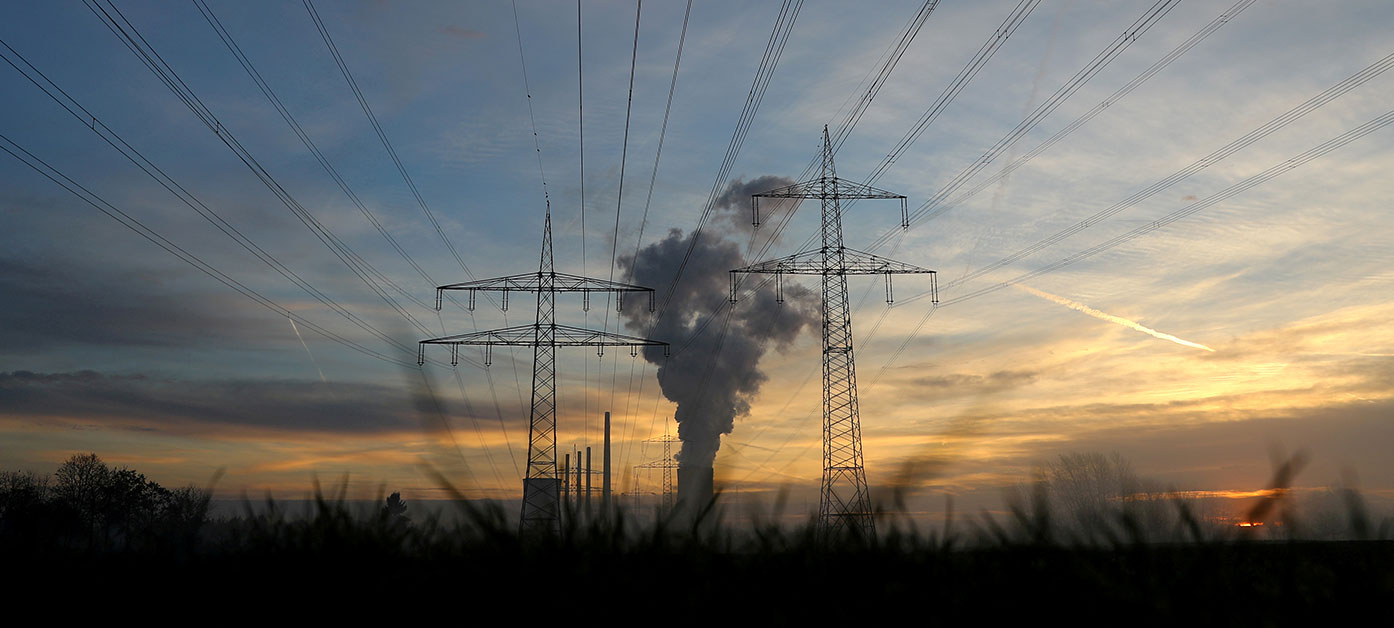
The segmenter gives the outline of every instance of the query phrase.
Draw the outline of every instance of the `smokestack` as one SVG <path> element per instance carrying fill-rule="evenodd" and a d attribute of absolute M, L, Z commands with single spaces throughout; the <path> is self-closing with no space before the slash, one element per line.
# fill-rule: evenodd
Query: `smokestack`
<path fill-rule="evenodd" d="M 611 504 L 611 413 L 607 411 L 604 416 L 604 430 L 602 488 L 602 508 L 604 513 L 609 513 Z"/>
<path fill-rule="evenodd" d="M 562 494 L 563 504 L 568 503 L 569 500 L 570 478 L 569 472 L 570 468 L 570 455 L 569 453 L 565 455 L 562 473 Z"/>
<path fill-rule="evenodd" d="M 592 484 L 591 477 L 593 468 L 592 463 L 592 456 L 591 447 L 587 446 L 585 449 L 586 462 L 585 460 L 585 509 L 588 515 L 590 513 Z"/>
<path fill-rule="evenodd" d="M 714 496 L 714 471 L 712 467 L 690 466 L 679 466 L 678 471 L 678 487 L 677 508 L 690 514 L 694 514 L 709 504 Z"/>

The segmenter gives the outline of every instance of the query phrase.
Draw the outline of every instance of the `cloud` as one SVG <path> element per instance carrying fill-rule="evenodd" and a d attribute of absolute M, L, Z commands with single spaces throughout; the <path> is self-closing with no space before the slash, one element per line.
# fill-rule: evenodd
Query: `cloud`
<path fill-rule="evenodd" d="M 266 339 L 264 322 L 236 315 L 246 310 L 246 304 L 227 294 L 204 295 L 166 285 L 159 277 L 138 271 L 95 268 L 80 273 L 61 266 L 33 264 L 18 260 L 0 258 L 0 294 L 5 294 L 5 304 L 0 310 L 0 344 L 10 353 L 29 353 L 66 345 L 131 346 L 173 347 L 225 342 L 246 346 Z"/>
<path fill-rule="evenodd" d="M 0 375 L 0 416 L 23 420 L 178 433 L 236 437 L 282 433 L 372 434 L 443 430 L 437 416 L 421 416 L 435 409 L 429 400 L 412 401 L 420 396 L 395 387 L 377 384 L 324 383 L 311 380 L 258 379 L 192 380 L 153 377 L 142 374 L 105 374 L 94 371 L 43 373 L 19 370 Z"/>
<path fill-rule="evenodd" d="M 911 381 L 911 385 L 937 389 L 951 389 L 962 394 L 994 392 L 1028 384 L 1037 379 L 1038 373 L 1034 371 L 1024 371 L 1002 370 L 987 375 L 965 374 L 954 374 L 917 378 Z"/>

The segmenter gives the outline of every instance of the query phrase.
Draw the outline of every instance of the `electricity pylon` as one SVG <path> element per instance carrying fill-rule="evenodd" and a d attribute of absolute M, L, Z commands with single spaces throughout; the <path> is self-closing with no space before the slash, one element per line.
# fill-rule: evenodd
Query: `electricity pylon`
<path fill-rule="evenodd" d="M 661 491 L 660 511 L 665 515 L 671 512 L 674 505 L 673 474 L 678 465 L 672 456 L 671 445 L 679 440 L 665 430 L 665 434 L 661 438 L 647 439 L 642 443 L 661 443 L 663 447 L 663 455 L 661 459 L 640 464 L 634 466 L 636 477 L 639 469 L 661 469 L 663 473 Z"/>
<path fill-rule="evenodd" d="M 821 177 L 752 196 L 753 222 L 759 225 L 758 198 L 820 199 L 822 219 L 820 248 L 731 270 L 731 301 L 736 301 L 736 273 L 775 274 L 777 299 L 782 302 L 784 274 L 820 275 L 822 279 L 823 421 L 823 470 L 819 508 L 819 527 L 827 537 L 850 533 L 868 538 L 875 532 L 864 467 L 847 284 L 847 275 L 885 275 L 887 304 L 892 302 L 891 276 L 895 274 L 930 274 L 933 301 L 937 303 L 935 271 L 843 247 L 840 203 L 847 199 L 900 199 L 903 227 L 907 227 L 906 197 L 863 184 L 841 180 L 836 177 L 830 140 L 825 126 Z"/>
<path fill-rule="evenodd" d="M 477 291 L 502 292 L 500 307 L 506 311 L 509 291 L 537 292 L 536 320 L 533 324 L 420 340 L 418 363 L 424 363 L 425 344 L 451 345 L 451 365 L 458 364 L 459 345 L 483 345 L 486 366 L 490 365 L 492 345 L 534 347 L 533 379 L 527 471 L 524 479 L 520 534 L 539 532 L 557 534 L 560 530 L 560 504 L 556 449 L 556 403 L 555 350 L 561 346 L 597 346 L 597 355 L 603 355 L 604 346 L 628 346 L 633 357 L 641 346 L 664 346 L 666 352 L 667 343 L 635 337 L 556 324 L 555 309 L 556 294 L 560 292 L 581 292 L 588 311 L 591 292 L 617 292 L 617 309 L 622 310 L 624 292 L 645 292 L 649 293 L 649 309 L 653 311 L 653 290 L 646 287 L 555 272 L 554 268 L 550 213 L 547 209 L 539 268 L 537 272 L 439 286 L 436 290 L 436 309 L 440 309 L 444 290 L 459 290 L 468 292 L 468 309 L 473 310 Z"/>

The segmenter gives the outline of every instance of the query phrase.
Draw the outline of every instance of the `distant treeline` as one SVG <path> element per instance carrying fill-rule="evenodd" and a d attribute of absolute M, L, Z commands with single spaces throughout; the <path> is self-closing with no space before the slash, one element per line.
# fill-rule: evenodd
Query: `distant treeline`
<path fill-rule="evenodd" d="M 71 456 L 50 476 L 41 476 L 30 471 L 0 471 L 0 547 L 11 552 L 131 550 L 191 548 L 197 543 L 200 530 L 208 519 L 210 492 L 194 486 L 168 489 L 129 468 L 108 466 L 95 453 Z"/>

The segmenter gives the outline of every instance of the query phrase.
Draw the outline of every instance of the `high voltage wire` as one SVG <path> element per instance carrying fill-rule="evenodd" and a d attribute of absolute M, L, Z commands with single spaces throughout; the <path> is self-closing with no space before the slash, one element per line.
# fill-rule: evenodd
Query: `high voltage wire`
<path fill-rule="evenodd" d="M 1252 4 L 1254 0 L 1240 0 L 1188 39 L 1093 109 L 1076 120 L 1023 157 L 1015 161 L 1002 172 L 954 201 L 959 201 L 980 191 L 1055 144 L 1066 135 L 1081 126 L 1098 113 L 1127 94 L 1177 59 Z M 1018 138 L 1033 127 L 1061 102 L 1101 69 L 1110 60 L 1119 54 L 1134 40 L 1172 8 L 1165 3 L 1159 2 L 1153 6 L 1103 52 L 1096 56 L 1092 64 L 1078 72 L 1072 81 L 1068 82 L 1021 124 L 1017 127 L 1016 134 Z M 879 177 L 895 160 L 896 155 L 907 147 L 924 130 L 919 125 L 903 138 L 901 144 L 886 157 L 872 174 L 872 181 Z M 985 60 L 995 49 L 990 49 L 987 43 L 978 56 L 960 73 L 960 77 L 973 75 L 981 66 L 979 59 Z M 1018 14 L 1028 4 L 1024 1 L 997 32 L 1010 35 L 1010 30 L 1005 27 L 1012 23 L 1011 29 L 1016 28 Z M 971 171 L 976 164 L 979 170 L 995 157 L 993 149 L 989 149 L 989 153 L 969 167 Z M 945 104 L 962 88 L 956 81 L 940 100 Z M 944 107 L 937 102 L 920 121 L 932 120 Z M 1010 135 L 995 148 L 998 154 L 1015 141 Z M 932 314 L 933 309 L 917 324 L 916 334 Z M 883 245 L 894 230 L 881 237 L 873 247 Z M 909 343 L 904 343 L 895 353 L 888 364 L 898 357 Z M 777 238 L 777 233 L 766 243 L 766 248 Z M 785 215 L 785 222 L 780 224 L 781 230 L 792 212 Z M 961 173 L 959 185 L 967 179 Z M 905 300 L 901 304 L 924 296 L 920 296 Z M 885 311 L 879 320 L 876 329 L 884 318 Z M 1000 46 L 1001 40 L 995 42 Z M 954 185 L 950 192 L 958 186 Z"/>
<path fill-rule="evenodd" d="M 360 87 L 311 0 L 302 1 L 321 38 L 374 131 L 407 187 L 435 230 L 439 238 L 467 276 L 473 279 L 473 274 L 444 230 L 413 180 L 367 100 Z M 376 220 L 347 188 L 344 184 L 340 184 L 379 231 L 428 283 L 433 290 L 438 285 Z M 489 385 L 489 393 L 495 406 L 499 405 L 498 394 L 491 373 L 486 373 Z M 471 324 L 478 328 L 472 312 L 448 292 L 444 297 L 459 308 L 469 311 Z M 457 380 L 462 398 L 467 394 L 461 382 Z M 489 303 L 497 305 L 491 295 L 485 294 L 486 299 Z M 308 140 L 298 129 L 298 124 L 293 124 L 297 131 L 308 144 Z M 517 369 L 516 361 L 510 361 L 516 377 Z M 249 60 L 242 64 L 252 72 Z M 269 86 L 262 89 L 270 98 Z M 290 121 L 288 112 L 282 112 L 283 117 Z M 237 50 L 240 62 L 245 57 Z M 445 333 L 443 320 L 441 333 Z M 194 0 L 199 4 L 205 0 Z M 278 105 L 278 111 L 285 108 Z M 259 87 L 264 82 L 258 80 Z M 505 441 L 509 440 L 505 431 Z M 231 40 L 230 34 L 225 42 Z M 328 163 L 322 160 L 322 166 Z M 474 360 L 468 362 L 477 365 Z M 510 457 L 514 455 L 510 448 Z M 318 155 L 318 150 L 311 148 Z M 516 458 L 514 464 L 516 471 Z"/>
<path fill-rule="evenodd" d="M 880 91 L 894 69 L 929 17 L 937 7 L 939 0 L 927 0 L 901 33 L 881 70 L 872 81 L 855 107 L 849 111 L 847 116 L 839 126 L 832 140 L 832 148 L 834 155 L 858 123 L 863 114 Z"/>
<path fill-rule="evenodd" d="M 440 238 L 463 271 L 471 279 L 475 279 L 474 275 L 444 231 L 440 223 L 413 181 L 367 101 L 314 6 L 312 0 L 302 0 L 322 39 L 326 45 L 364 113 L 407 186 Z"/>
<path fill-rule="evenodd" d="M 884 61 L 871 82 L 871 86 L 863 92 L 860 84 L 855 92 L 863 94 L 833 135 L 840 142 L 845 140 L 880 90 L 937 4 L 937 0 L 927 0 L 907 24 L 891 49 L 882 57 Z M 731 304 L 723 299 L 703 320 L 683 344 L 674 351 L 675 356 L 679 354 L 696 340 L 724 308 Z M 771 247 L 793 214 L 792 209 L 784 215 L 775 231 L 761 249 L 761 256 Z M 775 281 L 771 276 L 763 276 L 758 280 L 757 289 Z M 821 157 L 806 168 L 800 179 L 807 177 Z M 1004 41 L 1011 31 L 1003 34 L 1000 27 L 995 39 Z M 746 281 L 744 277 L 738 280 L 737 289 Z M 1026 0 L 1021 4 L 1025 5 L 1041 0 Z"/>
<path fill-rule="evenodd" d="M 318 162 L 361 213 L 391 246 L 428 284 L 428 288 L 433 289 L 437 284 L 421 266 L 391 234 L 374 214 L 362 201 L 309 136 L 248 58 L 232 36 L 204 0 L 193 0 L 196 7 L 256 85 Z M 492 468 L 493 456 L 479 429 L 478 420 L 471 414 L 471 421 Z M 462 399 L 467 407 L 471 406 L 468 395 L 456 369 L 456 382 Z M 490 385 L 490 394 L 494 404 L 498 405 L 497 389 Z M 466 309 L 452 295 L 446 294 L 447 298 L 462 309 Z M 411 296 L 413 301 L 424 308 L 432 309 L 429 305 Z"/>
<path fill-rule="evenodd" d="M 378 138 L 419 206 L 434 228 L 438 236 L 467 277 L 473 280 L 477 278 L 460 255 L 406 169 L 389 138 L 372 109 L 324 23 L 314 6 L 312 0 L 302 0 L 316 28 Z M 497 407 L 497 393 L 491 373 L 487 373 L 490 393 Z M 484 298 L 492 305 L 499 307 L 493 296 L 486 293 Z M 512 360 L 511 365 L 517 378 L 517 360 Z M 459 305 L 452 295 L 449 300 Z M 475 324 L 472 312 L 470 316 L 471 323 Z M 471 364 L 479 365 L 470 359 Z M 539 168 L 541 163 L 539 153 Z"/>
<path fill-rule="evenodd" d="M 415 364 L 388 356 L 344 337 L 317 324 L 253 290 L 147 226 L 64 174 L 1 133 L 0 140 L 7 145 L 0 148 L 18 160 L 86 203 L 162 249 L 219 282 L 278 315 L 287 317 L 332 341 L 365 355 L 393 364 L 415 369 Z"/>
<path fill-rule="evenodd" d="M 987 166 L 1036 126 L 1153 27 L 1175 7 L 1179 0 L 1159 0 L 1140 17 L 1131 24 L 1086 66 L 1080 70 L 1023 120 L 983 154 L 960 172 L 938 192 L 910 214 L 910 223 L 931 219 L 947 210 L 940 205 L 946 198 Z M 890 236 L 884 235 L 869 247 L 872 251 L 885 242 Z"/>
<path fill-rule="evenodd" d="M 1047 150 L 1120 100 L 1175 61 L 1188 51 L 1222 27 L 1257 0 L 1240 0 L 1189 38 L 1128 83 L 1038 145 L 1003 168 L 997 173 L 986 178 L 969 190 L 943 204 L 945 210 L 955 207 L 999 181 Z"/>
<path fill-rule="evenodd" d="M 1268 181 L 1394 123 L 1394 109 L 1356 127 L 1351 129 L 1289 159 L 1280 162 L 1223 190 L 1130 231 L 1053 263 L 1010 279 L 939 303 L 929 309 L 893 355 L 881 368 L 883 374 L 918 335 L 925 324 L 940 308 L 977 298 L 1060 269 L 1162 228 Z"/>
<path fill-rule="evenodd" d="M 126 47 L 199 118 L 202 123 L 219 138 L 288 209 L 367 286 L 409 323 L 426 333 L 430 332 L 421 322 L 403 308 L 378 285 L 378 281 L 391 285 L 400 292 L 404 291 L 355 252 L 321 223 L 289 193 L 221 123 L 211 111 L 183 81 L 115 6 L 109 2 L 110 12 L 95 0 L 84 0 L 85 4 Z"/>
<path fill-rule="evenodd" d="M 652 170 L 651 179 L 635 245 L 635 257 L 637 258 L 641 245 L 656 182 L 656 178 L 660 161 L 677 81 L 679 66 L 681 62 L 684 43 L 691 12 L 692 0 L 687 0 L 686 9 L 677 48 L 669 90 Z"/>
<path fill-rule="evenodd" d="M 516 1 L 511 3 L 515 26 L 515 33 L 517 37 L 520 61 L 527 100 L 529 116 L 538 164 L 540 178 L 544 195 L 545 206 L 550 210 L 550 198 L 547 186 L 540 145 L 540 141 L 535 119 L 531 90 L 527 72 L 525 56 L 521 32 L 516 5 Z"/>
<path fill-rule="evenodd" d="M 961 278 L 945 284 L 945 288 L 951 289 L 1062 241 L 1153 196 L 1278 131 L 1394 67 L 1394 52 L 1352 75 L 1216 150 L 1120 201 L 1067 228 L 998 261 L 971 272 Z M 904 299 L 900 304 L 907 304 L 924 298 L 926 293 Z"/>
<path fill-rule="evenodd" d="M 577 95 L 578 113 L 580 189 L 580 211 L 581 233 L 582 267 L 582 275 L 586 275 L 586 231 L 585 210 L 584 113 L 583 100 L 584 92 L 582 44 L 582 13 L 581 0 L 577 0 L 576 8 L 577 20 L 577 65 L 578 87 Z"/>
<path fill-rule="evenodd" d="M 527 73 L 526 60 L 515 0 L 511 3 L 519 52 L 520 62 L 528 107 L 529 117 L 544 199 L 546 213 L 550 214 L 550 200 L 540 146 L 540 139 L 536 124 L 530 84 Z M 501 411 L 496 404 L 496 414 L 516 474 L 522 477 L 522 472 L 517 463 L 515 454 L 508 437 Z M 520 411 L 523 407 L 522 388 L 516 364 L 517 360 L 514 348 L 510 347 L 515 378 L 515 390 L 517 391 Z M 492 374 L 486 370 L 486 375 L 491 392 L 495 389 Z"/>
<path fill-rule="evenodd" d="M 858 123 L 889 77 L 938 4 L 938 0 L 927 0 L 902 30 L 895 42 L 878 60 L 879 64 L 872 66 L 857 87 L 848 97 L 833 118 L 837 118 L 852 97 L 861 94 L 860 98 L 839 124 L 835 126 L 831 136 L 833 155 L 837 152 Z M 758 257 L 763 258 L 797 211 L 803 199 L 796 199 L 783 215 L 761 249 Z M 795 180 L 803 181 L 820 165 L 822 158 L 821 146 L 804 170 Z M 746 255 L 750 259 L 759 227 L 751 233 Z M 804 246 L 809 246 L 814 238 L 810 237 Z M 748 277 L 743 276 L 739 281 L 744 282 Z M 761 278 L 768 281 L 769 277 Z"/>
<path fill-rule="evenodd" d="M 771 34 L 741 114 L 706 203 L 701 213 L 696 227 L 690 235 L 690 244 L 671 282 L 655 317 L 655 321 L 664 314 L 680 281 L 704 227 L 709 219 L 722 185 L 727 178 L 760 105 L 771 77 L 791 33 L 803 0 L 785 0 Z"/>
<path fill-rule="evenodd" d="M 909 147 L 938 117 L 984 67 L 1033 11 L 1041 0 L 1022 0 L 1008 15 L 932 104 L 873 172 L 867 182 L 872 185 L 886 169 L 894 163 L 899 154 Z M 758 257 L 764 257 L 791 221 L 796 209 L 796 205 L 786 212 L 758 253 Z M 847 118 L 853 121 L 852 126 L 839 127 L 832 136 L 839 147 L 860 118 L 859 114 Z M 821 156 L 816 155 L 800 176 L 800 180 L 809 175 L 821 160 Z M 869 89 L 857 107 L 864 110 L 877 92 Z M 893 60 L 886 63 L 881 71 L 882 76 L 888 75 L 900 58 L 892 55 Z M 811 245 L 816 237 L 816 233 L 807 238 L 798 250 L 802 250 Z M 762 276 L 757 287 L 763 287 L 774 280 L 771 276 Z M 922 7 L 912 24 L 928 15 Z M 737 287 L 749 279 L 749 276 L 738 279 Z M 851 208 L 851 202 L 842 207 L 843 214 Z M 906 34 L 912 29 L 907 26 Z M 905 53 L 902 46 L 900 54 Z"/>
<path fill-rule="evenodd" d="M 612 239 L 612 252 L 609 267 L 609 281 L 613 282 L 616 264 L 619 230 L 623 197 L 624 181 L 633 97 L 635 75 L 637 64 L 637 48 L 642 10 L 642 0 L 636 0 L 636 12 L 626 112 L 616 203 L 616 216 Z M 611 391 L 609 407 L 613 410 L 615 406 L 615 397 L 618 363 L 615 359 L 612 363 Z M 605 318 L 601 329 L 608 331 L 612 293 L 606 292 Z M 617 330 L 621 325 L 617 317 Z M 631 426 L 634 421 L 629 421 Z"/>
<path fill-rule="evenodd" d="M 940 303 L 940 307 L 951 305 L 981 296 L 1064 267 L 1166 226 L 1279 176 L 1384 127 L 1394 121 L 1394 111 L 1390 111 L 1298 155 L 1279 163 L 1224 190 L 1130 231 L 1041 268 L 1025 273 L 1013 278 Z"/>
<path fill-rule="evenodd" d="M 248 75 L 282 118 L 349 199 L 401 257 L 425 280 L 434 288 L 435 284 L 429 275 L 386 229 L 372 211 L 367 207 L 323 154 L 248 58 L 234 39 L 204 0 L 192 0 L 195 6 Z M 422 307 L 429 307 L 422 301 Z"/>
<path fill-rule="evenodd" d="M 638 257 L 651 204 L 671 109 L 687 30 L 691 14 L 692 0 L 687 0 L 683 23 L 681 29 L 666 103 L 648 191 L 635 242 L 634 259 Z M 629 424 L 629 431 L 622 449 L 621 460 L 621 469 L 627 468 L 630 458 L 635 421 L 631 420 Z M 642 397 L 644 384 L 646 380 L 647 365 L 642 369 L 638 396 Z M 629 388 L 632 393 L 636 363 L 632 361 L 629 378 Z M 626 406 L 626 416 L 629 416 L 629 396 L 627 393 Z"/>
<path fill-rule="evenodd" d="M 481 447 L 497 483 L 502 488 L 505 484 L 492 455 L 491 450 L 485 440 L 474 409 L 468 397 L 464 394 L 465 390 L 462 378 L 458 369 L 452 369 L 453 375 L 460 390 L 465 407 L 465 412 L 470 419 Z M 449 430 L 448 422 L 443 422 Z M 515 463 L 515 473 L 518 471 Z M 463 458 L 463 452 L 459 456 Z M 453 431 L 451 435 L 453 441 Z"/>
<path fill-rule="evenodd" d="M 234 39 L 204 0 L 193 0 L 195 5 L 226 46 L 256 85 L 318 162 L 361 213 L 398 254 L 434 289 L 437 284 L 424 269 L 383 225 L 374 213 L 369 209 L 313 141 L 248 58 Z M 405 296 L 423 308 L 433 309 L 431 305 L 404 291 Z M 459 307 L 464 308 L 453 295 L 447 294 L 446 298 Z"/>
<path fill-rule="evenodd" d="M 637 61 L 637 46 L 642 8 L 642 0 L 636 0 L 636 14 L 631 64 L 624 130 L 622 145 L 622 153 L 619 173 L 615 224 L 612 236 L 612 253 L 609 276 L 609 281 L 613 282 L 622 204 L 625 171 L 633 97 L 635 72 Z M 602 329 L 608 330 L 609 306 L 612 293 L 607 292 L 607 302 L 605 322 Z"/>
<path fill-rule="evenodd" d="M 650 333 L 660 318 L 664 315 L 694 251 L 699 237 L 711 214 L 722 183 L 727 177 L 762 100 L 770 79 L 786 44 L 802 4 L 802 0 L 784 0 L 781 9 L 771 33 L 741 114 L 704 208 L 690 238 L 690 243 L 650 326 Z M 579 28 L 579 11 L 578 7 L 578 32 Z"/>
<path fill-rule="evenodd" d="M 988 62 L 1033 11 L 1041 0 L 1022 0 L 988 39 L 982 45 L 979 50 L 960 71 L 940 95 L 901 139 L 867 178 L 866 183 L 874 184 L 908 147 L 915 142 Z"/>
<path fill-rule="evenodd" d="M 1163 0 L 1155 4 L 1072 78 L 987 153 L 965 169 L 947 189 L 954 190 L 1042 120 L 1057 107 L 1173 8 L 1174 4 Z M 870 175 L 869 182 L 875 182 L 962 90 L 1034 8 L 1036 4 L 1027 0 L 1018 5 L 999 28 L 936 101 Z M 1255 1 L 1241 0 L 1108 99 L 1094 111 L 1077 120 L 1022 159 L 1013 164 L 1013 169 L 1058 142 L 1060 138 L 1081 126 L 1109 104 L 1124 96 L 1168 65 Z M 903 236 L 904 230 L 893 230 L 882 236 L 871 248 L 885 244 L 890 235 L 899 232 Z M 935 310 L 931 310 L 916 326 L 917 334 Z M 893 362 L 909 344 L 904 342 L 887 363 Z M 887 307 L 870 334 L 875 334 L 889 309 Z M 793 212 L 789 212 L 778 228 L 782 229 Z M 878 381 L 885 367 L 871 383 Z M 843 211 L 850 209 L 850 203 Z"/>
<path fill-rule="evenodd" d="M 292 271 L 273 255 L 261 248 L 141 153 L 33 65 L 7 43 L 0 41 L 9 54 L 4 55 L 5 61 L 83 125 L 112 147 L 191 209 L 243 248 L 312 297 L 363 330 L 410 354 L 410 349 L 368 323 Z"/>
<path fill-rule="evenodd" d="M 422 380 L 432 402 L 434 413 L 444 428 L 460 460 L 471 483 L 477 485 L 478 481 L 461 449 L 437 396 L 435 394 L 424 369 L 419 369 Z M 497 469 L 493 470 L 497 478 Z"/>
<path fill-rule="evenodd" d="M 1204 27 L 1117 91 L 1036 147 L 972 189 L 949 202 L 948 206 L 954 206 L 988 187 L 1057 143 L 1062 139 L 1085 124 L 1099 113 L 1124 97 L 1216 31 L 1252 4 L 1256 0 L 1240 0 L 1223 12 Z M 1027 254 L 1023 253 L 986 269 L 981 269 L 971 274 L 973 278 Z M 873 337 L 890 309 L 885 308 L 866 338 Z M 887 360 L 886 365 L 893 364 L 908 346 L 906 341 Z M 919 322 L 912 333 L 917 334 L 936 310 L 932 309 Z M 870 384 L 874 386 L 887 369 L 884 365 Z M 949 283 L 945 287 L 951 287 L 972 278 L 964 277 Z M 906 230 L 896 230 L 898 244 L 903 238 Z M 901 304 L 923 297 L 919 295 L 910 299 L 903 300 Z M 1039 245 L 1036 250 L 1044 247 Z"/>
<path fill-rule="evenodd" d="M 710 217 L 723 182 L 727 178 L 762 101 L 766 89 L 781 56 L 804 0 L 785 0 L 772 30 L 756 74 L 719 170 L 696 226 L 691 233 L 689 244 L 650 326 L 650 333 L 665 313 L 694 251 L 701 233 Z M 686 33 L 687 16 L 685 16 L 683 33 Z M 677 62 L 675 62 L 674 83 L 676 79 Z M 671 106 L 671 87 L 668 105 Z M 636 256 L 640 244 L 636 243 Z M 657 157 L 655 163 L 655 178 L 657 165 Z"/>
<path fill-rule="evenodd" d="M 1127 198 L 1052 236 L 945 285 L 945 289 L 951 289 L 1057 243 L 1150 197 L 1277 131 L 1364 83 L 1394 67 L 1394 54 L 1390 54 L 1228 144 Z M 1005 281 L 941 302 L 928 310 L 881 368 L 873 382 L 877 381 L 911 344 L 938 308 L 980 297 L 1059 269 L 1156 230 L 1278 176 L 1393 122 L 1390 112 L 1348 132 L 1209 197 L 1150 223 L 1056 262 Z M 896 308 L 923 299 L 927 292 L 901 300 Z"/>
<path fill-rule="evenodd" d="M 1082 126 L 1099 113 L 1125 96 L 1205 39 L 1252 4 L 1255 0 L 1241 0 L 1226 10 L 1204 27 L 1117 91 L 1083 115 L 995 175 L 948 204 L 952 206 L 988 187 L 1044 151 L 1053 146 L 1070 133 Z M 873 178 L 878 177 L 894 162 L 894 150 L 873 173 Z M 868 340 L 875 335 L 890 308 L 885 308 L 866 338 Z M 908 341 L 901 344 L 887 361 L 886 365 L 894 363 L 909 345 Z M 912 333 L 912 337 L 920 331 L 936 310 L 931 309 L 917 324 Z M 943 106 L 937 103 L 925 113 L 931 119 L 943 110 Z M 972 68 L 981 68 L 976 57 L 959 75 L 964 76 Z M 884 374 L 887 367 L 883 366 L 872 382 L 873 386 Z M 904 229 L 887 233 L 899 233 L 898 243 L 904 235 Z M 960 283 L 967 278 L 949 283 L 947 287 Z M 1015 12 L 1003 26 L 1014 20 Z M 956 94 L 956 90 L 950 89 L 945 94 Z M 902 300 L 902 304 L 921 297 Z M 952 99 L 941 96 L 941 102 Z M 1011 33 L 999 28 L 999 32 Z M 985 43 L 983 51 L 989 50 Z M 1004 265 L 1012 259 L 999 264 Z M 1017 10 L 1024 7 L 1024 2 Z"/>
<path fill-rule="evenodd" d="M 874 99 L 895 67 L 938 3 L 937 0 L 927 0 L 903 30 L 895 45 L 882 57 L 886 60 L 856 106 L 850 111 L 837 132 L 839 146 L 860 120 L 862 114 Z M 674 354 L 679 354 L 695 341 L 723 308 L 730 308 L 724 299 L 703 321 Z M 724 342 L 730 319 L 731 310 L 727 309 L 725 320 L 717 339 L 719 353 Z M 792 209 L 785 214 L 784 220 L 764 248 L 769 247 L 777 237 L 779 231 L 792 213 Z M 695 231 L 684 261 L 684 266 L 696 243 Z M 706 385 L 708 372 L 702 379 L 701 387 Z M 724 174 L 718 176 L 718 184 L 726 178 Z M 855 91 L 860 92 L 862 85 L 866 84 L 864 79 Z M 811 172 L 812 164 L 800 178 Z M 704 211 L 703 220 L 699 222 L 699 231 L 706 217 Z M 681 267 L 674 283 L 681 277 Z M 708 369 L 716 362 L 714 355 Z M 713 186 L 713 200 L 717 188 Z M 712 207 L 709 200 L 707 211 Z M 723 164 L 726 171 L 730 167 Z M 754 233 L 750 243 L 754 243 Z M 771 279 L 766 278 L 765 284 Z"/>

